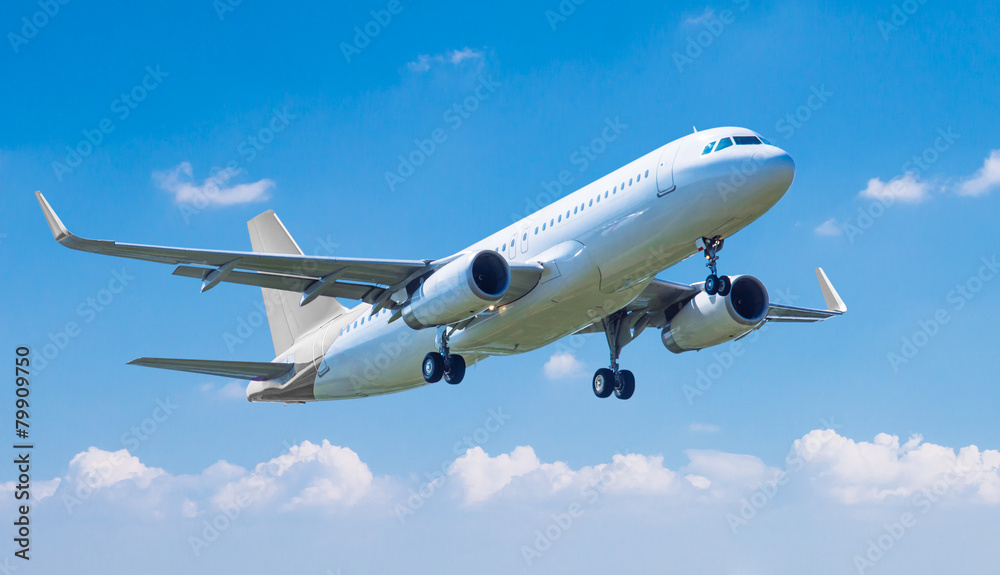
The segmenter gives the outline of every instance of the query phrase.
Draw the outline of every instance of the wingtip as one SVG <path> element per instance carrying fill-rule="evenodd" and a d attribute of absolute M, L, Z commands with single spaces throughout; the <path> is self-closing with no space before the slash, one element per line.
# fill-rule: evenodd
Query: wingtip
<path fill-rule="evenodd" d="M 47 222 L 54 237 L 57 241 L 61 242 L 66 238 L 73 236 L 65 226 L 40 191 L 36 191 L 35 194 L 40 205 Z"/>
<path fill-rule="evenodd" d="M 843 300 L 839 295 L 822 268 L 816 268 L 816 273 L 825 302 L 829 311 L 833 311 L 841 313 L 846 313 L 847 307 Z"/>

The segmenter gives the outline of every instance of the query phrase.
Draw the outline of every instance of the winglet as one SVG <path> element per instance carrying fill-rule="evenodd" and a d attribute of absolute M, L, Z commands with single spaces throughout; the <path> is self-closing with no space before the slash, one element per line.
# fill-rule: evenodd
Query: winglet
<path fill-rule="evenodd" d="M 841 313 L 844 313 L 848 310 L 846 305 L 839 295 L 826 275 L 822 268 L 816 268 L 816 273 L 824 299 L 829 310 Z"/>
<path fill-rule="evenodd" d="M 36 191 L 35 193 L 43 212 L 54 238 L 61 243 L 65 239 L 73 235 L 68 230 L 54 211 L 40 191 Z"/>

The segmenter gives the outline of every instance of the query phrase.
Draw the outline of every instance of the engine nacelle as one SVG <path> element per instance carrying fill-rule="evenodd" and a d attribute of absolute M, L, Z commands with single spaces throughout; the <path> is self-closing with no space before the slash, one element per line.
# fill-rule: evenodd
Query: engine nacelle
<path fill-rule="evenodd" d="M 687 302 L 662 330 L 661 336 L 664 346 L 672 352 L 676 353 L 707 348 L 732 340 L 748 332 L 765 319 L 769 310 L 769 298 L 767 290 L 757 278 L 747 275 L 732 277 L 732 288 L 728 296 L 710 295 L 703 291 Z"/>
<path fill-rule="evenodd" d="M 403 321 L 414 330 L 450 324 L 473 317 L 497 302 L 504 296 L 510 285 L 511 277 L 510 269 L 504 257 L 492 250 L 486 250 L 478 253 L 465 255 L 445 265 L 430 275 L 410 298 L 402 313 Z"/>

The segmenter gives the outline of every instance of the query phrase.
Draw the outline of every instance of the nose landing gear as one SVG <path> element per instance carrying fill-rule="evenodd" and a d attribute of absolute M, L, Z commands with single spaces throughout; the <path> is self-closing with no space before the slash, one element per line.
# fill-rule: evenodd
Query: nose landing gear
<path fill-rule="evenodd" d="M 705 256 L 708 261 L 706 265 L 710 271 L 710 275 L 706 278 L 704 286 L 705 291 L 710 295 L 717 294 L 723 296 L 729 295 L 732 287 L 732 282 L 728 275 L 720 277 L 717 274 L 717 268 L 718 252 L 723 248 L 724 240 L 719 235 L 712 238 L 700 238 L 696 243 L 697 247 L 705 251 Z"/>

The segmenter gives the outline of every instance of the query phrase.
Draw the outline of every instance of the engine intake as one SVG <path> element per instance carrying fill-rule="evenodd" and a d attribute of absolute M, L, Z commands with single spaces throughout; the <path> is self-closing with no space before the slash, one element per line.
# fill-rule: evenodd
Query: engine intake
<path fill-rule="evenodd" d="M 407 325 L 414 329 L 447 325 L 473 317 L 503 298 L 509 288 L 511 279 L 510 269 L 504 257 L 492 250 L 485 250 L 478 253 L 465 255 L 445 265 L 431 274 L 411 297 L 402 311 L 402 318 Z"/>
<path fill-rule="evenodd" d="M 769 295 L 762 282 L 753 276 L 741 275 L 732 278 L 732 288 L 728 296 L 710 295 L 702 291 L 684 305 L 662 330 L 661 336 L 664 346 L 673 353 L 703 349 L 732 340 L 748 332 L 766 318 L 769 310 Z"/>

